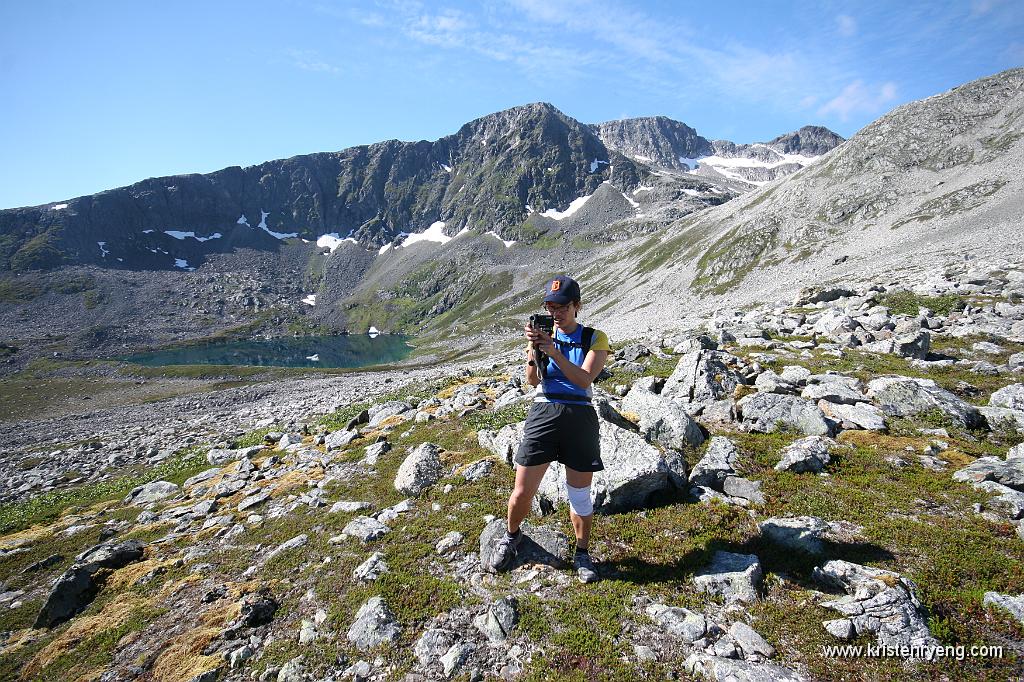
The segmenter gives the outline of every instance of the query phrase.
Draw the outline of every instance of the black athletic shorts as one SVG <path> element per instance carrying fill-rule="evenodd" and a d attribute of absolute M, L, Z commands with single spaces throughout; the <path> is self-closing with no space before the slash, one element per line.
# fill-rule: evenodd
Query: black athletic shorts
<path fill-rule="evenodd" d="M 531 466 L 558 461 L 567 467 L 580 472 L 595 472 L 605 469 L 600 454 L 598 418 L 592 405 L 580 405 L 546 402 L 534 402 L 530 408 L 525 425 L 524 438 L 514 459 L 518 465 Z"/>

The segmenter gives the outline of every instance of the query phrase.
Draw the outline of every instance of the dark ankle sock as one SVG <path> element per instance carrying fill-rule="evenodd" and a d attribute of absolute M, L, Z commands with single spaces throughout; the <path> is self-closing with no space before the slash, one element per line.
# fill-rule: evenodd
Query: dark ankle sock
<path fill-rule="evenodd" d="M 507 537 L 512 538 L 517 538 L 522 533 L 521 528 L 519 529 L 513 533 L 506 530 L 506 533 Z"/>
<path fill-rule="evenodd" d="M 586 547 L 582 548 L 578 546 L 577 546 L 575 550 L 576 555 L 577 554 L 589 554 L 588 548 Z"/>

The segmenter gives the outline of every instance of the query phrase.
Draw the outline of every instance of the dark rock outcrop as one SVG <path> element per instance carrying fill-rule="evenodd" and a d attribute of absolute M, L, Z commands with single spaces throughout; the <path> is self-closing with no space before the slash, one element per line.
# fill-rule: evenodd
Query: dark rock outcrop
<path fill-rule="evenodd" d="M 128 541 L 105 543 L 95 546 L 76 557 L 76 561 L 54 584 L 34 624 L 36 628 L 48 628 L 66 621 L 86 607 L 95 597 L 100 587 L 98 577 L 104 570 L 115 570 L 141 559 L 146 545 L 137 539 Z"/>

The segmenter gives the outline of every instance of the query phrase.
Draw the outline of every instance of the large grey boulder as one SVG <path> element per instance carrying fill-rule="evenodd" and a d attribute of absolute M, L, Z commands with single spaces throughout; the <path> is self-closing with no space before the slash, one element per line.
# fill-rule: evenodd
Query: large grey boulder
<path fill-rule="evenodd" d="M 823 400 L 833 403 L 840 403 L 852 405 L 870 400 L 860 391 L 859 381 L 855 378 L 846 377 L 838 375 L 818 375 L 811 380 L 819 379 L 813 383 L 808 383 L 801 393 L 801 397 L 814 401 Z"/>
<path fill-rule="evenodd" d="M 689 477 L 689 482 L 694 485 L 698 485 L 720 490 L 726 478 L 735 475 L 735 465 L 740 454 L 732 441 L 723 436 L 714 436 L 711 440 L 704 455 L 694 467 Z"/>
<path fill-rule="evenodd" d="M 743 421 L 751 431 L 766 433 L 782 430 L 794 430 L 807 435 L 830 435 L 831 429 L 822 412 L 815 403 L 795 396 L 761 393 L 751 396 L 746 402 L 741 402 Z"/>
<path fill-rule="evenodd" d="M 557 568 L 566 567 L 570 555 L 569 540 L 565 534 L 547 526 L 536 526 L 524 521 L 521 527 L 524 537 L 518 549 L 517 556 L 509 570 L 525 564 L 534 563 L 541 563 Z M 479 548 L 480 563 L 486 570 L 490 570 L 494 547 L 498 540 L 507 530 L 506 520 L 502 518 L 494 520 L 487 524 L 481 534 Z"/>
<path fill-rule="evenodd" d="M 900 334 L 892 339 L 893 345 L 893 354 L 906 358 L 919 359 L 925 359 L 929 353 L 930 347 L 930 332 L 924 329 L 917 329 L 904 334 Z"/>
<path fill-rule="evenodd" d="M 111 542 L 99 544 L 78 555 L 70 568 L 54 583 L 33 627 L 38 628 L 48 628 L 68 620 L 87 606 L 95 597 L 100 588 L 95 579 L 97 572 L 106 569 L 114 570 L 140 560 L 143 556 L 146 544 L 138 540 L 127 540 L 120 542 Z"/>
<path fill-rule="evenodd" d="M 138 487 L 132 490 L 126 498 L 125 503 L 139 506 L 166 499 L 175 495 L 180 491 L 180 487 L 174 483 L 166 481 L 155 481 Z"/>
<path fill-rule="evenodd" d="M 705 350 L 700 350 L 684 354 L 670 377 L 666 381 L 661 394 L 666 397 L 677 397 L 685 402 L 704 403 L 720 400 L 731 396 L 736 387 L 744 383 L 743 376 L 730 366 L 730 362 L 735 360 L 734 356 L 724 352 Z"/>
<path fill-rule="evenodd" d="M 497 430 L 484 430 L 478 431 L 478 441 L 481 447 L 497 455 L 507 463 L 511 465 L 514 457 L 524 436 L 525 421 L 512 424 L 508 424 Z"/>
<path fill-rule="evenodd" d="M 355 620 L 350 627 L 347 634 L 347 639 L 359 650 L 366 651 L 382 644 L 389 644 L 393 642 L 399 637 L 401 630 L 395 619 L 394 615 L 384 602 L 381 597 L 375 596 L 364 603 L 357 612 Z"/>
<path fill-rule="evenodd" d="M 594 474 L 591 493 L 595 511 L 599 513 L 610 513 L 647 507 L 652 496 L 658 493 L 674 491 L 680 483 L 686 480 L 686 460 L 670 451 L 664 453 L 648 443 L 639 435 L 602 420 L 599 423 L 601 455 L 605 469 Z M 536 497 L 538 512 L 548 513 L 567 502 L 564 467 L 552 465 L 543 477 Z"/>
<path fill-rule="evenodd" d="M 708 622 L 704 615 L 681 607 L 671 607 L 658 603 L 649 605 L 645 611 L 646 615 L 659 625 L 662 630 L 672 636 L 680 638 L 683 642 L 691 643 L 705 636 L 708 629 Z"/>
<path fill-rule="evenodd" d="M 1012 384 L 995 391 L 990 398 L 990 405 L 1012 410 L 1024 410 L 1024 384 Z"/>
<path fill-rule="evenodd" d="M 394 488 L 403 494 L 416 496 L 435 484 L 443 477 L 444 472 L 440 459 L 441 449 L 435 444 L 427 442 L 421 444 L 411 451 L 399 468 L 394 481 Z"/>
<path fill-rule="evenodd" d="M 819 400 L 817 404 L 825 416 L 839 424 L 842 429 L 859 429 L 879 431 L 886 430 L 883 414 L 880 409 L 869 403 L 863 402 L 855 404 L 842 404 L 829 402 L 825 400 Z"/>
<path fill-rule="evenodd" d="M 908 417 L 939 411 L 966 428 L 976 428 L 984 426 L 984 419 L 976 407 L 965 402 L 953 394 L 941 388 L 932 380 L 899 376 L 890 376 L 874 379 L 868 383 L 867 395 L 889 416 Z"/>
<path fill-rule="evenodd" d="M 824 585 L 844 590 L 847 594 L 839 599 L 823 603 L 822 606 L 838 611 L 847 619 L 856 636 L 875 635 L 880 646 L 932 648 L 940 643 L 931 635 L 927 625 L 927 615 L 916 595 L 916 586 L 909 580 L 891 571 L 864 566 L 841 560 L 831 560 L 813 570 L 814 579 Z M 830 631 L 839 629 L 836 625 L 847 625 L 831 621 Z"/>
<path fill-rule="evenodd" d="M 692 653 L 684 663 L 684 668 L 688 673 L 715 682 L 804 682 L 808 679 L 795 671 L 772 663 L 748 661 L 722 657 L 703 653 Z"/>
<path fill-rule="evenodd" d="M 831 460 L 829 449 L 837 445 L 835 441 L 830 438 L 819 436 L 810 436 L 798 440 L 783 449 L 779 463 L 774 467 L 778 471 L 791 471 L 795 473 L 812 472 L 816 473 L 822 471 Z"/>
<path fill-rule="evenodd" d="M 681 403 L 669 397 L 664 397 L 652 391 L 646 390 L 638 381 L 622 401 L 622 411 L 638 416 L 640 433 L 650 441 L 667 448 L 678 449 L 697 446 L 704 442 L 704 436 L 699 426 Z"/>
<path fill-rule="evenodd" d="M 722 596 L 728 603 L 737 602 L 756 602 L 763 579 L 763 572 L 757 556 L 720 551 L 716 551 L 712 557 L 711 563 L 692 578 L 694 585 L 701 591 Z"/>

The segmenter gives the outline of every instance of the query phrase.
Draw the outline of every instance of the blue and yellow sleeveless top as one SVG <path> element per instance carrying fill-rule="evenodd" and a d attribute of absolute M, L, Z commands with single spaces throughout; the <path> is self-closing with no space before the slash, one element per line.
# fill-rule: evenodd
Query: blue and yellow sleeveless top
<path fill-rule="evenodd" d="M 592 388 L 583 389 L 575 385 L 567 378 L 553 361 L 549 357 L 545 371 L 545 378 L 541 385 L 541 390 L 535 398 L 535 402 L 549 402 L 569 404 L 589 404 L 592 396 Z M 585 356 L 582 344 L 583 325 L 578 324 L 576 330 L 570 335 L 563 333 L 560 329 L 556 329 L 554 339 L 557 348 L 573 365 L 582 366 Z M 605 333 L 595 329 L 592 337 L 590 351 L 610 351 L 609 341 Z M 573 400 L 571 396 L 579 396 L 579 400 Z"/>

